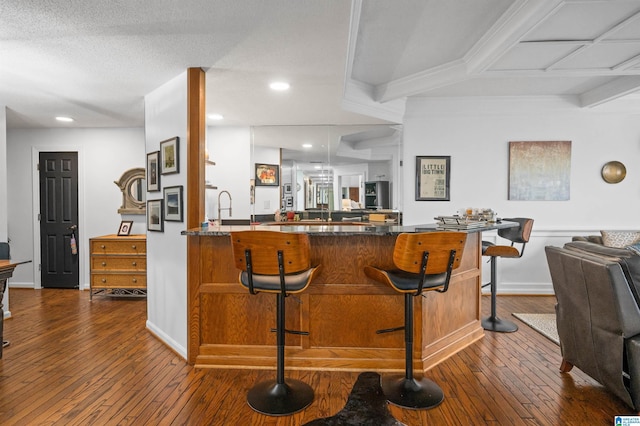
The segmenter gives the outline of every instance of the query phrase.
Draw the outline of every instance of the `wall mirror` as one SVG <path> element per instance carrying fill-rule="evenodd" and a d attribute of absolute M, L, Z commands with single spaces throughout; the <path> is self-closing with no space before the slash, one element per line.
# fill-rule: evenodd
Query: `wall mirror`
<path fill-rule="evenodd" d="M 252 126 L 253 143 L 257 146 L 280 147 L 281 161 L 282 209 L 299 211 L 308 210 L 319 210 L 323 211 L 355 209 L 365 209 L 365 198 L 364 183 L 368 181 L 388 181 L 392 191 L 391 209 L 400 209 L 401 181 L 400 163 L 402 140 L 402 125 L 347 125 L 293 126 Z"/>
<path fill-rule="evenodd" d="M 113 181 L 121 190 L 123 199 L 122 204 L 118 211 L 119 214 L 146 214 L 146 176 L 144 168 L 133 168 L 124 172 L 118 181 Z"/>

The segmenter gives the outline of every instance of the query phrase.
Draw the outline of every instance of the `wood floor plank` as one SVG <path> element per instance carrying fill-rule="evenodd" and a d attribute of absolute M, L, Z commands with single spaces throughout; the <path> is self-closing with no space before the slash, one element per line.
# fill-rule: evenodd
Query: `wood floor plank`
<path fill-rule="evenodd" d="M 146 302 L 142 300 L 95 297 L 91 302 L 86 291 L 46 289 L 42 290 L 10 289 L 12 318 L 4 322 L 5 338 L 11 341 L 0 361 L 0 425 L 234 425 L 297 426 L 317 418 L 332 416 L 343 408 L 359 372 L 287 371 L 286 375 L 309 383 L 315 391 L 315 400 L 308 408 L 291 416 L 271 417 L 254 412 L 246 402 L 246 393 L 254 383 L 275 376 L 275 370 L 194 369 L 146 330 Z M 566 375 L 559 371 L 561 356 L 557 345 L 510 315 L 514 312 L 554 313 L 555 298 L 551 296 L 499 296 L 498 314 L 517 323 L 521 329 L 514 333 L 487 333 L 484 338 L 428 371 L 425 375 L 439 384 L 445 393 L 444 403 L 430 410 L 407 410 L 390 404 L 389 409 L 398 420 L 408 425 L 570 425 L 574 424 L 611 425 L 615 415 L 633 415 L 632 410 L 592 379 L 576 368 Z M 482 298 L 483 313 L 488 313 L 488 298 Z"/>

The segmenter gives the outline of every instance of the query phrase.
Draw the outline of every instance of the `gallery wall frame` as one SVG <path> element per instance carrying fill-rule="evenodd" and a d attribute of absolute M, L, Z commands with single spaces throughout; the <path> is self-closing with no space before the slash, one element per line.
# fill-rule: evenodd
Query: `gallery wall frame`
<path fill-rule="evenodd" d="M 146 180 L 147 184 L 147 192 L 155 192 L 160 191 L 161 186 L 160 183 L 160 175 L 159 171 L 160 157 L 160 151 L 155 151 L 147 154 Z"/>
<path fill-rule="evenodd" d="M 164 220 L 169 221 L 183 222 L 183 186 L 172 186 L 164 188 L 163 192 L 164 196 Z"/>
<path fill-rule="evenodd" d="M 416 156 L 416 172 L 415 201 L 450 201 L 450 180 L 451 156 Z"/>
<path fill-rule="evenodd" d="M 163 204 L 163 200 L 147 200 L 147 229 L 151 231 L 164 232 Z"/>
<path fill-rule="evenodd" d="M 174 137 L 160 142 L 160 166 L 161 174 L 170 174 L 179 173 L 179 137 Z"/>
<path fill-rule="evenodd" d="M 279 187 L 279 166 L 275 164 L 267 164 L 255 163 L 255 182 L 256 186 L 275 186 Z"/>
<path fill-rule="evenodd" d="M 509 158 L 508 199 L 518 201 L 566 201 L 570 199 L 571 145 L 571 141 L 510 141 L 509 146 Z"/>

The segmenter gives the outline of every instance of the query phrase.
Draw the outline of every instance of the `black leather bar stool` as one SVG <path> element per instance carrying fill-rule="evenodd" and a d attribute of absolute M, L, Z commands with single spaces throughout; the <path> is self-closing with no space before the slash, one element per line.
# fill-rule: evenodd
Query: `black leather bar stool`
<path fill-rule="evenodd" d="M 511 245 L 499 245 L 486 241 L 482 241 L 482 255 L 491 257 L 490 261 L 491 265 L 491 281 L 482 287 L 490 285 L 491 291 L 491 315 L 482 319 L 481 323 L 485 330 L 499 332 L 514 332 L 518 330 L 518 326 L 512 321 L 501 319 L 496 314 L 496 296 L 497 276 L 496 261 L 498 257 L 513 258 L 519 258 L 523 255 L 526 244 L 529 240 L 534 220 L 529 218 L 503 218 L 502 221 L 518 222 L 518 227 L 499 229 L 497 234 L 501 237 L 511 241 Z M 513 245 L 516 243 L 521 244 L 520 251 Z"/>
<path fill-rule="evenodd" d="M 292 414 L 307 407 L 314 400 L 314 392 L 308 384 L 294 379 L 285 380 L 284 371 L 285 332 L 308 335 L 308 332 L 285 330 L 285 297 L 294 293 L 299 293 L 305 290 L 319 270 L 319 266 L 312 267 L 310 261 L 310 245 L 308 235 L 299 233 L 284 233 L 272 231 L 252 231 L 231 232 L 232 247 L 236 266 L 240 271 L 239 282 L 253 294 L 261 292 L 275 293 L 277 305 L 276 314 L 277 375 L 275 380 L 270 380 L 259 383 L 249 390 L 246 401 L 255 411 L 269 415 L 279 416 Z"/>
<path fill-rule="evenodd" d="M 382 377 L 382 388 L 388 401 L 401 407 L 413 409 L 425 409 L 437 406 L 444 400 L 444 393 L 438 385 L 429 379 L 413 377 L 413 360 L 414 322 L 413 297 L 422 295 L 426 291 L 437 291 L 443 293 L 447 291 L 452 272 L 460 263 L 467 237 L 466 233 L 446 231 L 442 232 L 406 233 L 398 235 L 394 248 L 393 259 L 395 269 L 387 270 L 371 266 L 365 266 L 365 274 L 376 281 L 387 284 L 400 293 L 404 294 L 404 326 L 376 331 L 382 333 L 405 329 L 405 375 L 390 375 Z"/>

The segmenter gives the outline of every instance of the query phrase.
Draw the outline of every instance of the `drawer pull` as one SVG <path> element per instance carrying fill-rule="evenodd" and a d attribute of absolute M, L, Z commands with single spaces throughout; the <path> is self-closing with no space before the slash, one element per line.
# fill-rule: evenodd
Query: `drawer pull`
<path fill-rule="evenodd" d="M 104 249 L 107 247 L 103 244 L 102 246 L 101 244 L 101 248 Z"/>
<path fill-rule="evenodd" d="M 137 278 L 133 278 L 132 281 L 133 283 L 137 283 Z"/>
<path fill-rule="evenodd" d="M 137 248 L 136 245 L 132 245 L 132 249 L 135 250 Z"/>
<path fill-rule="evenodd" d="M 101 281 L 102 283 L 106 283 L 107 280 L 104 278 L 102 278 Z"/>
<path fill-rule="evenodd" d="M 106 266 L 106 262 L 103 261 L 101 264 L 104 268 Z"/>
<path fill-rule="evenodd" d="M 137 262 L 133 261 L 135 262 L 132 262 L 132 266 L 135 266 L 133 267 L 137 266 Z"/>

